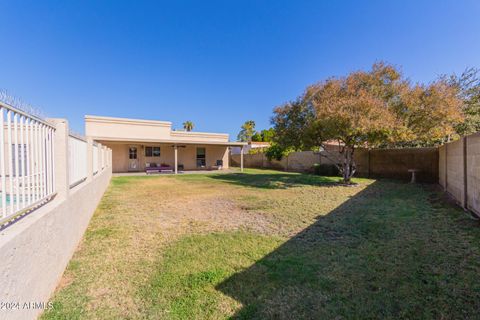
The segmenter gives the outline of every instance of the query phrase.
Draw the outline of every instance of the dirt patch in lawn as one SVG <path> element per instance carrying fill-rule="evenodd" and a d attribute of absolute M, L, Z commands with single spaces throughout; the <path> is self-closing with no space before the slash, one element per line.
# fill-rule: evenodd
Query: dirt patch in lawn
<path fill-rule="evenodd" d="M 241 229 L 245 229 L 261 233 L 267 233 L 271 229 L 269 220 L 263 215 L 242 209 L 235 201 L 227 199 L 221 196 L 197 196 L 181 202 L 170 202 L 165 204 L 165 208 L 161 212 L 159 216 L 162 232 L 169 237 L 177 237 L 184 234 L 218 232 Z"/>

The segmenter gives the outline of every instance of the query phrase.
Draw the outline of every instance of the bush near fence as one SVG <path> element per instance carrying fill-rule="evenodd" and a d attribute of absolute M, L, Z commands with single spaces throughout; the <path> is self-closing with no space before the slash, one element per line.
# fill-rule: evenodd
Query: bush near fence
<path fill-rule="evenodd" d="M 354 155 L 357 166 L 357 176 L 380 178 L 390 178 L 399 179 L 407 181 L 411 179 L 411 173 L 408 172 L 409 169 L 418 169 L 417 181 L 421 182 L 434 183 L 438 183 L 438 167 L 439 165 L 437 148 L 416 148 L 394 149 L 362 149 L 360 148 L 356 150 Z M 285 157 L 280 161 L 275 160 L 269 161 L 264 154 L 244 155 L 244 167 L 251 168 L 265 168 L 296 172 L 313 172 L 315 164 L 333 164 L 340 161 L 340 156 L 338 153 L 326 152 L 301 151 L 303 152 L 294 152 Z M 240 160 L 240 155 L 231 155 L 232 166 L 239 166 Z"/>

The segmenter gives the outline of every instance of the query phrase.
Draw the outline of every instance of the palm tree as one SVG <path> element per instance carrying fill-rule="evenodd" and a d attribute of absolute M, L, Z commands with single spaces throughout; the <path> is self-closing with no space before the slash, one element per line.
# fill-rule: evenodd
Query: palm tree
<path fill-rule="evenodd" d="M 192 121 L 185 121 L 183 124 L 183 126 L 184 130 L 188 131 L 192 131 L 194 127 L 194 125 Z"/>

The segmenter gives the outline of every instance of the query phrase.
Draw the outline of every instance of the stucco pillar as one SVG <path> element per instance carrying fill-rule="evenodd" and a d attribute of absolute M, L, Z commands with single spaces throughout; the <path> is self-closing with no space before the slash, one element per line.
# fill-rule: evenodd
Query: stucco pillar
<path fill-rule="evenodd" d="M 97 143 L 97 164 L 98 172 L 96 173 L 100 173 L 102 170 L 102 153 L 103 147 L 101 143 Z"/>
<path fill-rule="evenodd" d="M 57 193 L 56 197 L 62 200 L 68 198 L 70 189 L 69 184 L 69 159 L 68 144 L 69 128 L 67 119 L 61 119 L 53 118 L 48 120 L 56 127 L 54 138 L 54 148 L 55 152 L 53 156 L 55 165 L 54 171 L 54 175 L 56 192 Z"/>
<path fill-rule="evenodd" d="M 175 174 L 178 174 L 178 147 L 175 143 L 174 148 L 174 170 Z"/>
<path fill-rule="evenodd" d="M 91 137 L 87 137 L 87 182 L 92 181 L 93 177 L 93 140 Z"/>
<path fill-rule="evenodd" d="M 244 170 L 244 147 L 242 144 L 241 148 L 240 157 L 240 167 L 242 173 Z"/>

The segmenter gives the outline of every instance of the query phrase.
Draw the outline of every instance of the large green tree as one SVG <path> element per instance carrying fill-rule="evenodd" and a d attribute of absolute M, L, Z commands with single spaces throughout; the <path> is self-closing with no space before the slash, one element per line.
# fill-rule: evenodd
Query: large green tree
<path fill-rule="evenodd" d="M 345 183 L 349 183 L 356 170 L 354 154 L 356 148 L 386 145 L 394 145 L 412 140 L 432 143 L 451 134 L 453 126 L 462 119 L 460 104 L 455 89 L 444 81 L 439 81 L 427 86 L 411 85 L 394 66 L 383 63 L 375 63 L 371 70 L 354 72 L 345 77 L 331 78 L 306 88 L 305 93 L 296 100 L 276 108 L 272 120 L 275 130 L 275 141 L 282 149 L 293 148 L 297 150 L 303 150 L 319 147 L 325 147 L 326 142 L 337 141 L 339 148 L 340 158 L 336 163 L 341 172 Z"/>
<path fill-rule="evenodd" d="M 254 135 L 252 137 L 252 141 L 263 142 L 271 142 L 273 139 L 275 132 L 276 131 L 272 128 L 268 128 L 270 129 L 264 129 L 260 131 L 255 131 Z"/>

